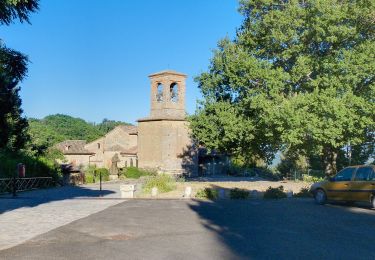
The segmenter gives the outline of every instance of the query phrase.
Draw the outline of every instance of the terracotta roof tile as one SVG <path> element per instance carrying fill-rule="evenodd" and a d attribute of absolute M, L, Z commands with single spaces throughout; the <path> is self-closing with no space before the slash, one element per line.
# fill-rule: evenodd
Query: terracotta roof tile
<path fill-rule="evenodd" d="M 91 154 L 93 153 L 89 151 L 84 148 L 86 141 L 84 140 L 66 140 L 55 145 L 56 148 L 65 154 Z"/>

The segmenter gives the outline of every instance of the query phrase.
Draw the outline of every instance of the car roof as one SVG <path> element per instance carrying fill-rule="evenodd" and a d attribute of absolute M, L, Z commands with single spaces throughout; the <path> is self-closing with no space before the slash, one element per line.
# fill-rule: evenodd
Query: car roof
<path fill-rule="evenodd" d="M 357 168 L 366 167 L 370 167 L 375 168 L 375 165 L 367 164 L 363 165 L 356 165 L 345 167 L 348 168 Z"/>

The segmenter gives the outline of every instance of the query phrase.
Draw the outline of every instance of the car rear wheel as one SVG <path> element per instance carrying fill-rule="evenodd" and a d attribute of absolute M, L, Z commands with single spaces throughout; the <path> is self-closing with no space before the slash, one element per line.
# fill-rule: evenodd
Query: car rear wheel
<path fill-rule="evenodd" d="M 321 189 L 317 189 L 319 190 L 316 190 L 314 194 L 314 198 L 317 204 L 322 205 L 326 203 L 327 198 L 325 192 Z"/>

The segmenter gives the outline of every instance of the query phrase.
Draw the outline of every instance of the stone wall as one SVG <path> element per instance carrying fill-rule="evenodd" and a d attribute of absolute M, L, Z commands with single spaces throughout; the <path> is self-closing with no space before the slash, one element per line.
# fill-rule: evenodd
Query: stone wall
<path fill-rule="evenodd" d="M 65 159 L 74 166 L 77 167 L 85 167 L 88 165 L 91 158 L 89 156 L 91 155 L 83 154 L 84 155 L 78 154 L 65 154 Z"/>
<path fill-rule="evenodd" d="M 138 127 L 138 150 L 139 168 L 152 169 L 171 174 L 178 174 L 197 175 L 197 155 L 189 136 L 188 126 L 186 121 L 156 120 L 151 120 L 147 121 L 140 121 Z"/>

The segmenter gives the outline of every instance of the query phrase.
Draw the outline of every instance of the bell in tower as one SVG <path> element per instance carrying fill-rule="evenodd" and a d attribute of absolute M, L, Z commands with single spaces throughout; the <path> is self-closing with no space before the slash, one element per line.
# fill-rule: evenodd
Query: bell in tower
<path fill-rule="evenodd" d="M 178 72 L 168 70 L 149 75 L 151 83 L 151 111 L 149 117 L 138 120 L 138 159 L 140 168 L 156 170 L 163 173 L 176 175 L 180 174 L 193 175 L 197 174 L 198 165 L 196 152 L 192 141 L 189 134 L 188 122 L 186 121 L 185 102 L 185 91 L 186 87 L 185 82 L 187 75 Z"/>

